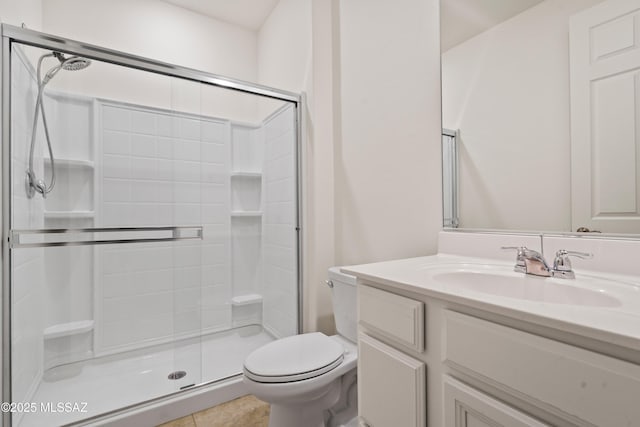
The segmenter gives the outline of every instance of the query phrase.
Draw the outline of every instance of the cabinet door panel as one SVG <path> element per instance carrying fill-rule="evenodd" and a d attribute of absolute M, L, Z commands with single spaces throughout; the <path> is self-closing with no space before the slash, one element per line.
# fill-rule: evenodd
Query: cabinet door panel
<path fill-rule="evenodd" d="M 507 405 L 492 398 L 450 377 L 445 376 L 444 387 L 445 427 L 500 427 L 504 426 L 515 427 L 549 427 L 548 425 L 540 422 Z"/>
<path fill-rule="evenodd" d="M 359 415 L 370 427 L 400 426 L 407 427 L 424 427 L 426 423 L 426 371 L 425 364 L 402 353 L 364 334 L 359 334 L 358 386 L 359 408 Z"/>

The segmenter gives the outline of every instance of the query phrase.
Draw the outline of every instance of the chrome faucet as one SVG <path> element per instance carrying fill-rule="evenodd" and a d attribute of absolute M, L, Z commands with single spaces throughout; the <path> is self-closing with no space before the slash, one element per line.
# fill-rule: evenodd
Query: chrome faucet
<path fill-rule="evenodd" d="M 508 250 L 512 249 L 517 251 L 516 264 L 514 267 L 514 271 L 537 276 L 566 278 L 571 279 L 575 278 L 575 274 L 571 266 L 569 256 L 574 256 L 585 259 L 592 258 L 592 254 L 581 252 L 569 251 L 562 249 L 557 251 L 555 257 L 553 267 L 550 268 L 541 252 L 523 247 L 502 247 L 502 249 Z"/>

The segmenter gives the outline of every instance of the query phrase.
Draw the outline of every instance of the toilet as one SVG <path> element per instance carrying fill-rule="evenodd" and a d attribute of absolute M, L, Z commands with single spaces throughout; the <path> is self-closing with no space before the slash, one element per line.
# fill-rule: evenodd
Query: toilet
<path fill-rule="evenodd" d="M 331 287 L 334 312 L 338 335 L 328 336 L 319 332 L 296 335 L 276 340 L 257 349 L 244 360 L 243 381 L 251 394 L 271 404 L 269 427 L 332 427 L 357 425 L 357 398 L 356 375 L 357 360 L 356 285 L 355 277 L 341 273 L 338 267 L 331 267 L 329 271 L 327 284 Z"/>

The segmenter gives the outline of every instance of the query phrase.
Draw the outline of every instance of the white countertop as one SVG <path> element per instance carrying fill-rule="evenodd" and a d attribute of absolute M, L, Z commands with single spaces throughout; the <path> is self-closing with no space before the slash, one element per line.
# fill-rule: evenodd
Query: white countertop
<path fill-rule="evenodd" d="M 452 287 L 433 278 L 435 273 L 444 271 L 448 268 L 498 268 L 506 272 L 513 268 L 513 264 L 498 260 L 439 254 L 438 255 L 343 267 L 342 271 L 355 276 L 361 281 L 367 281 L 486 311 L 614 344 L 640 352 L 640 277 L 616 275 L 605 273 L 576 270 L 576 280 L 535 277 L 530 280 L 552 281 L 563 286 L 578 286 L 611 296 L 620 301 L 620 306 L 608 307 L 580 306 L 569 303 L 552 303 L 502 296 L 456 287 Z"/>

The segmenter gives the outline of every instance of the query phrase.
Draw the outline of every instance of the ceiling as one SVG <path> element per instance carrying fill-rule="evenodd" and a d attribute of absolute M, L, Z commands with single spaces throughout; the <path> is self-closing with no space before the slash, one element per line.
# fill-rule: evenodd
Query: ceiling
<path fill-rule="evenodd" d="M 176 0 L 164 0 L 164 1 L 189 10 L 255 31 L 259 30 L 266 19 L 280 0 Z"/>
<path fill-rule="evenodd" d="M 543 1 L 544 0 L 441 0 L 441 44 L 443 52 L 506 20 Z"/>
<path fill-rule="evenodd" d="M 447 50 L 545 0 L 441 0 L 441 36 L 442 52 Z M 162 0 L 168 3 L 214 18 L 255 31 L 259 30 L 276 5 L 280 0 Z"/>

